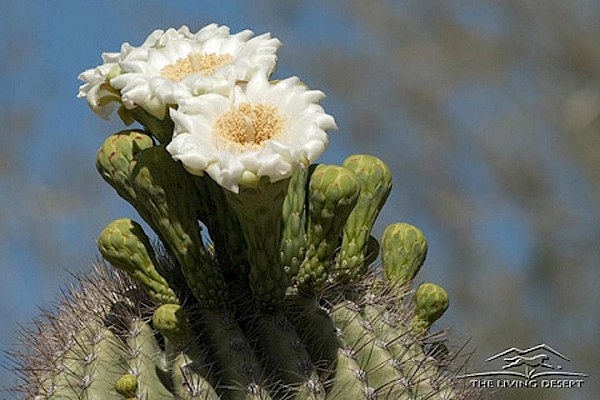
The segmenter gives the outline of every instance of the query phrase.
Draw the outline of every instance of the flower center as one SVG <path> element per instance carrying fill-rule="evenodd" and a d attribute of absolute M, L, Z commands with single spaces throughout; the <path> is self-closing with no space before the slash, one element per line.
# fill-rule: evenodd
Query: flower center
<path fill-rule="evenodd" d="M 185 58 L 180 58 L 174 63 L 163 67 L 160 72 L 161 76 L 172 81 L 178 81 L 193 73 L 199 73 L 203 75 L 212 75 L 217 68 L 230 63 L 233 59 L 232 55 L 226 54 L 221 55 L 212 53 L 208 54 L 191 53 Z"/>
<path fill-rule="evenodd" d="M 242 103 L 237 107 L 233 108 L 221 116 L 215 123 L 217 135 L 221 138 L 239 145 L 243 148 L 256 147 L 278 135 L 281 131 L 283 127 L 284 121 L 279 115 L 275 106 L 263 104 L 252 105 L 248 103 Z"/>

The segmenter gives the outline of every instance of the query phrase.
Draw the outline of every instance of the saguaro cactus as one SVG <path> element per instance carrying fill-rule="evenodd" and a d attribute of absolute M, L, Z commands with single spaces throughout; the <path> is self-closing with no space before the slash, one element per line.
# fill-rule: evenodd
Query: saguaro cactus
<path fill-rule="evenodd" d="M 127 123 L 136 118 L 144 130 L 125 130 L 108 138 L 97 155 L 98 172 L 122 198 L 131 203 L 162 243 L 154 246 L 140 224 L 127 217 L 111 222 L 100 234 L 97 245 L 106 262 L 100 264 L 69 293 L 55 313 L 49 313 L 23 335 L 30 351 L 15 355 L 16 367 L 25 381 L 18 389 L 27 399 L 58 399 L 355 400 L 475 399 L 481 396 L 455 379 L 453 366 L 431 355 L 430 330 L 449 304 L 446 290 L 427 282 L 412 293 L 411 285 L 428 249 L 422 232 L 408 224 L 394 224 L 386 229 L 382 242 L 383 275 L 375 267 L 380 244 L 370 230 L 391 189 L 391 173 L 383 161 L 368 155 L 351 156 L 341 165 L 309 165 L 326 149 L 326 129 L 335 129 L 335 121 L 317 104 L 323 93 L 307 89 L 297 78 L 269 82 L 279 41 L 267 34 L 253 38 L 250 30 L 232 36 L 226 27 L 211 25 L 192 35 L 186 27 L 154 32 L 140 49 L 126 46 L 94 73 L 82 73 L 81 97 L 86 97 L 95 111 L 105 114 L 110 103 L 120 103 L 119 114 Z M 156 69 L 154 52 L 168 58 L 170 47 L 195 50 Z"/>

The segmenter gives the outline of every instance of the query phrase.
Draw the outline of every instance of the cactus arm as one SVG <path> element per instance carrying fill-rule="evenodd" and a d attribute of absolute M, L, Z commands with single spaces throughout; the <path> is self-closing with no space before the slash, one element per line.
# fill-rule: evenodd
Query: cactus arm
<path fill-rule="evenodd" d="M 196 217 L 197 201 L 194 197 L 197 193 L 189 175 L 180 164 L 174 161 L 166 150 L 161 145 L 144 150 L 136 155 L 136 163 L 132 173 L 132 180 L 138 199 L 143 201 L 149 211 L 154 227 L 158 229 L 167 246 L 175 256 L 183 274 L 193 294 L 202 306 L 215 309 L 221 306 L 226 299 L 225 284 L 221 273 L 211 259 L 203 246 Z"/>
<path fill-rule="evenodd" d="M 159 373 L 162 360 L 159 359 L 161 351 L 153 330 L 146 323 L 138 319 L 133 321 L 129 330 L 127 339 L 126 339 L 129 373 L 137 378 L 138 383 L 137 392 L 137 398 L 141 398 L 150 400 L 173 399 L 173 396 L 168 389 L 166 383 Z"/>
<path fill-rule="evenodd" d="M 409 224 L 402 223 L 388 225 L 383 234 L 381 243 L 382 259 L 385 278 L 390 282 L 396 285 L 402 285 L 411 282 L 418 272 L 425 259 L 428 247 L 427 242 L 421 230 Z"/>
<path fill-rule="evenodd" d="M 259 324 L 269 370 L 278 372 L 284 386 L 293 388 L 295 392 L 293 398 L 299 400 L 309 399 L 313 400 L 324 400 L 325 390 L 321 383 L 304 345 L 292 325 L 282 313 L 277 315 L 267 315 L 260 318 Z"/>
<path fill-rule="evenodd" d="M 252 347 L 233 316 L 227 313 L 218 313 L 206 309 L 202 314 L 208 336 L 213 348 L 216 361 L 220 368 L 220 386 L 225 389 L 224 400 L 266 400 L 271 399 L 260 384 L 263 373 Z"/>
<path fill-rule="evenodd" d="M 282 220 L 282 207 L 289 180 L 287 179 L 276 182 L 270 183 L 263 178 L 255 188 L 241 187 L 239 193 L 226 192 L 227 201 L 238 217 L 247 247 L 247 255 L 250 268 L 249 275 L 249 283 L 254 298 L 260 310 L 264 312 L 275 313 L 280 309 L 289 283 L 288 279 L 281 265 L 280 243 Z"/>
<path fill-rule="evenodd" d="M 196 363 L 198 362 L 184 353 L 180 353 L 176 358 L 173 365 L 172 376 L 172 381 L 177 400 L 219 400 L 219 397 L 212 386 L 204 377 L 204 375 L 196 370 Z"/>
<path fill-rule="evenodd" d="M 342 332 L 340 338 L 344 344 L 355 352 L 358 363 L 365 372 L 367 385 L 381 396 L 401 400 L 410 399 L 410 393 L 402 383 L 402 376 L 393 364 L 393 358 L 382 343 L 371 332 L 371 328 L 358 311 L 354 309 L 355 304 L 351 305 L 342 304 L 334 308 L 330 313 L 336 327 Z"/>
<path fill-rule="evenodd" d="M 211 239 L 214 243 L 217 259 L 221 270 L 230 290 L 238 289 L 240 292 L 231 297 L 250 297 L 248 278 L 248 263 L 246 255 L 246 245 L 237 216 L 232 208 L 227 202 L 224 189 L 215 182 L 209 176 L 205 175 L 200 177 L 194 176 L 194 181 L 200 194 L 201 206 L 199 212 L 199 218 L 207 226 Z"/>
<path fill-rule="evenodd" d="M 353 172 L 343 167 L 332 165 L 318 165 L 311 176 L 309 186 L 309 201 L 307 235 L 307 247 L 306 256 L 300 267 L 297 278 L 299 290 L 304 293 L 315 294 L 319 291 L 327 280 L 332 267 L 331 259 L 335 250 L 338 245 L 343 226 L 356 202 L 358 194 L 358 186 Z"/>
<path fill-rule="evenodd" d="M 366 385 L 364 372 L 360 367 L 355 359 L 352 351 L 348 349 L 338 349 L 337 352 L 335 372 L 331 384 L 331 388 L 326 397 L 326 400 L 343 400 L 347 399 L 368 400 L 368 395 L 369 389 Z"/>
<path fill-rule="evenodd" d="M 437 372 L 437 367 L 431 364 L 425 354 L 422 346 L 411 330 L 400 324 L 392 323 L 396 318 L 384 317 L 384 314 L 390 312 L 373 305 L 366 305 L 364 312 L 365 317 L 373 329 L 373 333 L 377 338 L 385 343 L 387 349 L 393 357 L 394 363 L 400 371 L 405 380 L 407 388 L 414 397 L 418 399 L 417 394 L 432 393 L 431 384 L 428 375 Z"/>
<path fill-rule="evenodd" d="M 82 393 L 81 398 L 87 400 L 99 400 L 116 399 L 118 395 L 115 389 L 114 384 L 123 371 L 124 363 L 118 361 L 123 359 L 119 345 L 119 340 L 110 330 L 105 328 L 99 334 L 91 338 L 90 348 L 91 352 L 89 358 L 84 360 L 85 365 L 84 369 L 86 378 L 89 377 L 89 384 Z"/>
<path fill-rule="evenodd" d="M 177 304 L 179 301 L 175 293 L 166 280 L 156 269 L 157 261 L 149 240 L 140 225 L 129 219 L 119 219 L 111 223 L 103 230 L 98 239 L 98 247 L 104 258 L 114 266 L 126 272 L 143 287 L 151 300 L 157 305 L 170 303 Z"/>
<path fill-rule="evenodd" d="M 305 229 L 306 219 L 305 204 L 306 190 L 306 186 L 309 175 L 309 168 L 302 168 L 294 173 L 290 180 L 288 191 L 283 204 L 283 227 L 281 245 L 281 262 L 290 282 L 295 277 L 304 258 L 306 250 L 306 233 Z"/>
<path fill-rule="evenodd" d="M 335 362 L 338 356 L 338 350 L 341 346 L 336 334 L 336 328 L 327 313 L 327 311 L 320 306 L 317 300 L 301 296 L 296 296 L 288 300 L 288 317 L 305 343 L 311 358 L 316 365 L 320 374 L 326 374 L 335 366 Z"/>
<path fill-rule="evenodd" d="M 70 341 L 69 348 L 64 353 L 57 364 L 55 372 L 52 376 L 40 385 L 39 394 L 42 398 L 50 400 L 79 399 L 93 400 L 92 399 L 120 400 L 121 398 L 114 388 L 114 382 L 125 370 L 122 356 L 118 345 L 119 341 L 111 331 L 94 323 L 74 334 Z"/>
<path fill-rule="evenodd" d="M 380 160 L 375 157 L 367 155 L 354 155 L 349 157 L 344 161 L 343 166 L 354 172 L 360 191 L 356 204 L 349 216 L 344 228 L 341 248 L 336 261 L 335 270 L 336 280 L 344 282 L 352 282 L 358 280 L 366 271 L 369 264 L 365 259 L 372 227 L 391 190 L 392 183 L 389 168 Z"/>
<path fill-rule="evenodd" d="M 96 166 L 102 178 L 114 188 L 118 194 L 132 205 L 138 212 L 144 221 L 148 223 L 157 234 L 163 243 L 165 243 L 160 230 L 154 224 L 150 212 L 143 201 L 138 201 L 136 192 L 131 180 L 131 174 L 137 162 L 134 157 L 142 151 L 155 145 L 152 138 L 142 131 L 131 130 L 129 131 L 122 131 L 107 138 L 101 147 L 97 155 Z M 165 277 L 172 287 L 178 287 L 181 285 L 182 277 L 173 271 L 163 271 L 161 265 L 156 266 Z"/>

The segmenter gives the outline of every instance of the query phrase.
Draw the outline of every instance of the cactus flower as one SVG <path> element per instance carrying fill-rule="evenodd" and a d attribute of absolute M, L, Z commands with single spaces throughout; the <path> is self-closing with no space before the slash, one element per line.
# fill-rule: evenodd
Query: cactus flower
<path fill-rule="evenodd" d="M 261 177 L 268 177 L 271 183 L 290 177 L 295 170 L 305 167 L 321 155 L 329 144 L 326 130 L 337 128 L 333 117 L 329 115 L 316 103 L 324 97 L 323 92 L 308 89 L 295 77 L 276 82 L 269 82 L 265 74 L 256 74 L 246 84 L 236 85 L 228 96 L 214 93 L 187 99 L 181 102 L 177 110 L 171 110 L 171 117 L 175 124 L 172 142 L 166 147 L 175 160 L 180 160 L 190 173 L 200 175 L 205 172 L 221 186 L 235 193 L 239 192 L 239 185 L 250 186 L 257 183 Z"/>
<path fill-rule="evenodd" d="M 102 53 L 103 64 L 85 71 L 79 74 L 78 79 L 84 83 L 79 87 L 78 98 L 86 98 L 91 109 L 102 118 L 106 119 L 111 114 L 115 107 L 115 103 L 121 102 L 121 97 L 118 91 L 110 84 L 110 80 L 122 72 L 118 62 L 123 60 L 129 53 L 137 49 L 128 43 L 123 43 L 119 52 L 106 52 Z M 178 37 L 186 37 L 191 40 L 194 37 L 185 25 L 178 30 L 170 29 L 166 31 L 156 30 L 150 35 L 140 47 L 142 49 L 153 47 L 160 47 L 167 38 Z"/>
<path fill-rule="evenodd" d="M 164 119 L 167 105 L 180 103 L 181 99 L 209 92 L 226 92 L 235 82 L 248 80 L 254 73 L 260 72 L 270 74 L 276 66 L 276 52 L 280 45 L 279 39 L 271 38 L 269 33 L 254 37 L 252 31 L 247 30 L 231 35 L 228 27 L 211 24 L 192 35 L 185 26 L 177 31 L 170 29 L 159 37 L 154 43 L 150 42 L 124 56 L 119 62 L 122 73 L 110 80 L 111 86 L 120 91 L 123 104 L 128 110 L 139 106 L 159 119 Z"/>
<path fill-rule="evenodd" d="M 102 57 L 104 64 L 82 72 L 77 78 L 85 83 L 79 87 L 78 98 L 85 98 L 93 111 L 103 119 L 107 119 L 114 109 L 116 102 L 121 101 L 117 91 L 112 88 L 108 82 L 111 73 L 118 69 L 118 65 L 116 62 L 120 54 L 118 53 L 103 53 Z"/>

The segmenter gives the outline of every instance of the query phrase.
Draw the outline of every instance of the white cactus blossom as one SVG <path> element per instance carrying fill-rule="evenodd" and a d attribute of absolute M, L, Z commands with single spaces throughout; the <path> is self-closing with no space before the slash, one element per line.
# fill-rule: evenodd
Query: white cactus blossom
<path fill-rule="evenodd" d="M 127 54 L 119 60 L 120 74 L 110 80 L 111 86 L 120 91 L 122 104 L 127 108 L 131 109 L 139 106 L 158 118 L 163 119 L 167 105 L 179 105 L 182 99 L 212 92 L 229 92 L 236 81 L 246 81 L 256 73 L 271 74 L 277 62 L 276 52 L 282 43 L 268 33 L 254 37 L 253 31 L 245 30 L 236 34 L 230 34 L 229 27 L 211 24 L 192 35 L 186 26 L 176 31 L 172 29 L 165 32 L 152 33 L 144 45 Z"/>
<path fill-rule="evenodd" d="M 327 129 L 337 129 L 334 118 L 326 113 L 318 103 L 324 96 L 323 92 L 309 89 L 295 77 L 276 82 L 269 82 L 265 74 L 257 74 L 244 85 L 236 85 L 228 95 L 213 93 L 186 99 L 180 103 L 179 108 L 169 111 L 175 127 L 173 137 L 167 148 L 174 159 L 179 160 L 190 173 L 200 175 L 207 172 L 219 185 L 238 194 L 240 183 L 249 187 L 263 177 L 268 177 L 271 183 L 290 177 L 296 169 L 306 167 L 324 152 L 328 144 Z"/>
<path fill-rule="evenodd" d="M 77 98 L 86 98 L 90 108 L 98 115 L 106 120 L 115 108 L 115 103 L 119 101 L 120 97 L 116 91 L 111 88 L 108 82 L 109 76 L 118 69 L 117 61 L 120 53 L 103 53 L 102 57 L 104 64 L 85 71 L 78 75 L 78 79 L 85 83 L 80 86 Z"/>
<path fill-rule="evenodd" d="M 184 38 L 193 39 L 201 32 L 205 34 L 219 28 L 215 24 L 207 26 L 205 31 L 200 31 L 197 35 L 192 34 L 186 26 L 182 26 L 180 29 L 176 30 L 172 28 L 166 31 L 160 30 L 156 30 L 150 34 L 143 44 L 138 48 L 132 46 L 128 43 L 123 43 L 119 52 L 108 52 L 102 53 L 103 64 L 87 70 L 78 75 L 78 79 L 85 83 L 79 87 L 78 98 L 85 98 L 93 111 L 104 119 L 108 118 L 115 108 L 116 103 L 120 102 L 121 98 L 119 92 L 111 86 L 110 79 L 120 74 L 121 70 L 119 63 L 122 60 L 131 52 L 152 47 L 160 47 L 168 40 L 174 38 Z"/>

